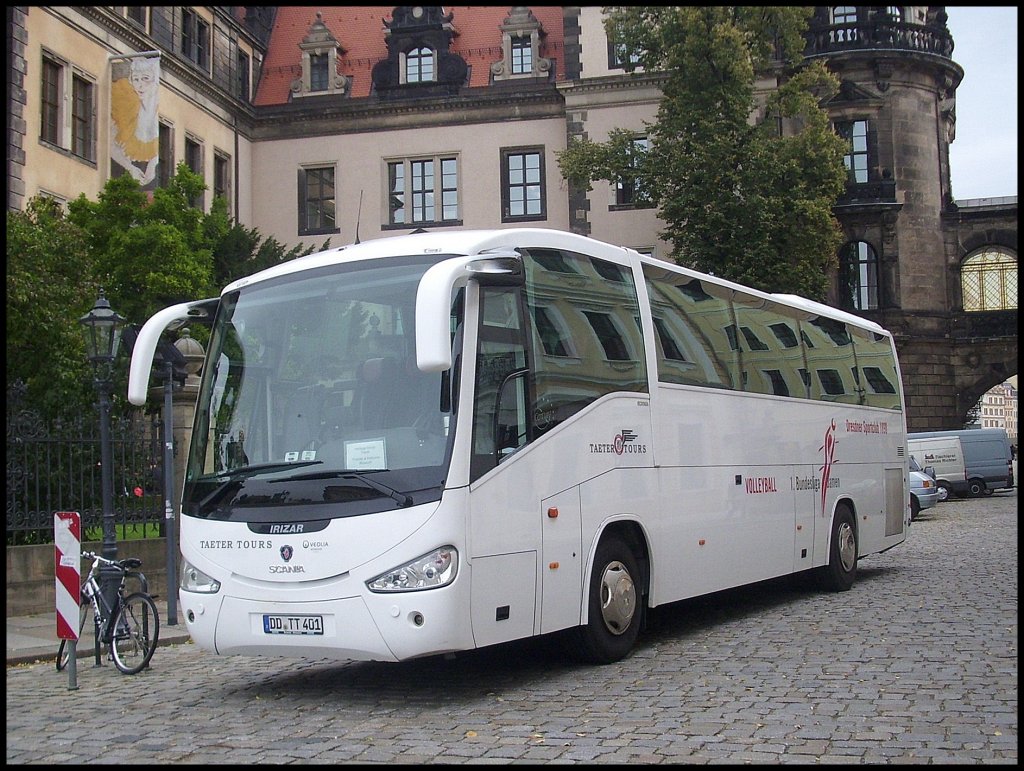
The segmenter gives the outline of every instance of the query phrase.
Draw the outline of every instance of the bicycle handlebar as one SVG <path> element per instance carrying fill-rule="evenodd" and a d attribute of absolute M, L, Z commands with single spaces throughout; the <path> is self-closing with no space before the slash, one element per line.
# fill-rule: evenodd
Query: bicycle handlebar
<path fill-rule="evenodd" d="M 94 560 L 100 564 L 113 565 L 123 571 L 135 569 L 142 566 L 142 561 L 136 558 L 126 558 L 123 560 L 111 560 L 91 551 L 82 551 L 81 558 Z"/>

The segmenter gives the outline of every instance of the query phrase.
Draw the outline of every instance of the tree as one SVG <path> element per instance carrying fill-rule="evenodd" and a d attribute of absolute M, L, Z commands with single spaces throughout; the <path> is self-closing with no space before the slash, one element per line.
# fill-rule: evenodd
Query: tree
<path fill-rule="evenodd" d="M 81 229 L 68 222 L 60 207 L 51 199 L 38 197 L 29 201 L 24 211 L 7 211 L 6 387 L 8 391 L 17 380 L 26 386 L 25 401 L 46 417 L 53 417 L 69 409 L 82 409 L 94 402 L 90 366 L 85 356 L 83 334 L 77 319 L 89 311 L 98 294 L 98 283 L 93 276 L 92 258 Z"/>
<path fill-rule="evenodd" d="M 330 239 L 325 240 L 319 247 L 297 245 L 287 250 L 282 244 L 272 237 L 264 240 L 257 228 L 248 229 L 237 223 L 230 224 L 225 200 L 219 196 L 214 201 L 204 226 L 212 245 L 214 261 L 213 268 L 214 282 L 217 287 L 223 287 L 234 280 L 311 253 L 329 248 Z"/>
<path fill-rule="evenodd" d="M 152 203 L 132 176 L 126 175 L 109 180 L 96 202 L 89 201 L 83 194 L 69 204 L 69 220 L 83 230 L 111 305 L 130 321 L 141 322 L 166 305 L 209 296 L 213 289 L 212 248 L 203 226 L 205 214 L 188 203 L 205 188 L 200 177 L 181 164 L 168 186 L 154 191 Z"/>
<path fill-rule="evenodd" d="M 835 270 L 842 235 L 831 208 L 845 186 L 844 143 L 831 129 L 820 101 L 834 94 L 838 84 L 822 63 L 802 61 L 803 32 L 812 9 L 792 7 L 669 7 L 639 6 L 611 8 L 605 24 L 610 38 L 636 54 L 645 71 L 665 73 L 657 120 L 645 127 L 651 145 L 645 153 L 637 149 L 631 130 L 612 130 L 607 141 L 574 140 L 558 158 L 564 177 L 588 190 L 595 179 L 632 181 L 666 225 L 661 237 L 673 245 L 672 259 L 681 264 L 771 292 L 792 292 L 823 301 L 831 272 Z M 783 68 L 782 85 L 758 104 L 754 77 L 780 64 Z"/>
<path fill-rule="evenodd" d="M 94 407 L 91 367 L 85 357 L 83 337 L 78 319 L 90 310 L 102 287 L 113 309 L 133 324 L 141 324 L 157 311 L 171 304 L 215 296 L 232 280 L 314 251 L 317 247 L 287 249 L 273 238 L 264 240 L 257 231 L 231 221 L 223 198 L 215 198 L 208 215 L 190 204 L 206 188 L 201 178 L 181 163 L 167 187 L 155 190 L 151 200 L 129 174 L 109 180 L 95 202 L 82 195 L 70 203 L 66 216 L 53 200 L 40 196 L 29 201 L 24 212 L 8 211 L 7 387 L 20 379 L 27 387 L 25 402 L 48 417 Z M 115 409 L 126 409 L 124 382 L 127 366 L 115 366 Z M 202 340 L 202 329 L 192 335 Z"/>

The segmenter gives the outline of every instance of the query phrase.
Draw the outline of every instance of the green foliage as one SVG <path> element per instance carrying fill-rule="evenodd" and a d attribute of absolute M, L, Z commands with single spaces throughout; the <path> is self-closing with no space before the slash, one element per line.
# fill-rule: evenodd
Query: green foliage
<path fill-rule="evenodd" d="M 26 403 L 49 417 L 95 407 L 91 367 L 85 356 L 82 329 L 77 320 L 90 310 L 102 287 L 113 309 L 134 324 L 140 324 L 167 305 L 215 296 L 232 280 L 318 250 L 299 246 L 287 249 L 273 238 L 264 240 L 256 229 L 248 229 L 229 218 L 225 200 L 216 197 L 207 215 L 190 204 L 206 189 L 201 177 L 181 163 L 167 187 L 156 190 L 150 198 L 129 174 L 109 180 L 95 202 L 81 196 L 69 204 L 67 216 L 50 200 L 39 196 L 29 202 L 23 212 L 7 212 L 8 301 L 7 306 L 7 386 L 20 379 L 27 385 Z M 114 409 L 125 409 L 124 390 L 127 364 L 123 355 L 115 365 Z M 195 329 L 191 336 L 203 340 L 203 330 Z"/>
<path fill-rule="evenodd" d="M 81 196 L 69 205 L 69 218 L 84 231 L 112 307 L 132 322 L 141 323 L 156 311 L 171 304 L 208 296 L 213 292 L 212 251 L 203 226 L 206 215 L 189 205 L 189 201 L 203 191 L 202 179 L 182 163 L 168 187 L 156 190 L 151 203 L 136 181 L 127 175 L 110 180 L 95 203 Z"/>
<path fill-rule="evenodd" d="M 611 131 L 607 142 L 576 140 L 558 158 L 564 177 L 588 190 L 596 178 L 613 182 L 634 175 L 666 226 L 661 236 L 672 245 L 676 262 L 768 291 L 792 292 L 823 301 L 841 237 L 831 208 L 844 187 L 843 142 L 833 133 L 820 102 L 833 94 L 838 84 L 820 62 L 802 62 L 803 32 L 812 9 L 791 7 L 635 7 L 610 8 L 606 24 L 610 37 L 637 53 L 644 69 L 665 74 L 657 120 L 645 127 L 652 147 L 640 158 L 632 150 L 633 131 Z M 765 98 L 755 92 L 755 77 L 770 66 L 783 66 L 782 85 Z"/>
<path fill-rule="evenodd" d="M 29 201 L 24 211 L 7 211 L 7 231 L 6 384 L 8 388 L 18 379 L 28 387 L 25 399 L 46 417 L 53 417 L 69 407 L 91 405 L 95 399 L 91 386 L 91 370 L 85 356 L 83 336 L 77 320 L 89 310 L 98 294 L 90 252 L 85 245 L 82 232 L 65 218 L 59 206 L 50 199 L 40 197 Z"/>

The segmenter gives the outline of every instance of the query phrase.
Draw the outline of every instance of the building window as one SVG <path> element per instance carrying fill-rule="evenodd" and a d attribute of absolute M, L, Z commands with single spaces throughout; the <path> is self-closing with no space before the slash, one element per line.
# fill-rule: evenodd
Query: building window
<path fill-rule="evenodd" d="M 540 56 L 541 45 L 546 34 L 540 21 L 536 19 L 531 10 L 524 6 L 513 6 L 499 28 L 502 34 L 501 59 L 490 64 L 490 72 L 494 81 L 540 77 L 545 77 L 552 73 L 553 59 Z"/>
<path fill-rule="evenodd" d="M 328 71 L 328 56 L 325 52 L 324 54 L 311 54 L 309 58 L 310 60 L 310 91 L 327 91 L 329 82 Z"/>
<path fill-rule="evenodd" d="M 248 101 L 250 97 L 250 57 L 244 52 L 240 50 L 237 53 L 237 97 L 243 101 Z"/>
<path fill-rule="evenodd" d="M 331 233 L 340 232 L 336 224 L 336 199 L 335 168 L 331 166 L 299 169 L 299 235 Z"/>
<path fill-rule="evenodd" d="M 845 390 L 842 379 L 838 371 L 834 369 L 817 369 L 818 377 L 822 387 L 822 392 L 827 395 L 841 395 L 845 393 Z"/>
<path fill-rule="evenodd" d="M 853 6 L 838 6 L 829 8 L 832 27 L 842 27 L 842 28 L 830 30 L 830 40 L 835 43 L 852 42 L 858 40 L 858 35 L 856 26 L 857 20 L 857 9 Z"/>
<path fill-rule="evenodd" d="M 760 340 L 754 331 L 748 327 L 742 325 L 741 331 L 751 351 L 768 351 L 770 347 Z"/>
<path fill-rule="evenodd" d="M 527 36 L 514 36 L 510 38 L 511 58 L 511 73 L 515 75 L 531 73 L 533 68 L 533 50 L 531 38 Z"/>
<path fill-rule="evenodd" d="M 411 159 L 387 162 L 388 184 L 388 225 L 428 224 L 459 221 L 458 160 L 454 157 L 439 157 L 424 159 Z"/>
<path fill-rule="evenodd" d="M 649 205 L 650 200 L 637 173 L 631 173 L 616 182 L 616 205 L 623 206 L 642 206 Z M 647 137 L 637 137 L 633 139 L 629 163 L 631 169 L 639 170 L 643 157 L 650 149 L 650 144 Z"/>
<path fill-rule="evenodd" d="M 180 38 L 181 42 L 181 52 L 184 57 L 194 63 L 205 71 L 209 71 L 210 33 L 210 25 L 193 11 L 186 9 L 182 11 L 182 25 Z"/>
<path fill-rule="evenodd" d="M 964 311 L 983 311 L 1016 309 L 1018 305 L 1018 273 L 1016 256 L 1006 249 L 995 246 L 987 246 L 964 260 L 961 272 Z"/>
<path fill-rule="evenodd" d="M 848 183 L 866 183 L 868 179 L 868 149 L 867 142 L 868 124 L 866 120 L 856 120 L 836 124 L 837 133 L 846 141 L 847 147 L 844 157 L 844 162 L 848 175 Z"/>
<path fill-rule="evenodd" d="M 40 140 L 93 164 L 96 159 L 96 90 L 94 82 L 70 66 L 67 62 L 45 54 L 42 58 L 40 90 Z"/>
<path fill-rule="evenodd" d="M 431 49 L 424 47 L 413 49 L 405 54 L 404 71 L 404 83 L 412 83 L 431 82 L 435 81 L 434 53 Z"/>
<path fill-rule="evenodd" d="M 324 22 L 321 11 L 317 11 L 315 20 L 299 45 L 302 55 L 302 74 L 290 83 L 291 98 L 301 98 L 306 96 L 328 94 L 343 95 L 347 93 L 349 85 L 349 79 L 338 72 L 338 59 L 345 51 Z M 259 66 L 258 55 L 256 66 L 258 71 Z"/>
<path fill-rule="evenodd" d="M 870 310 L 879 308 L 879 270 L 877 254 L 871 245 L 863 241 L 849 242 L 840 253 L 839 279 L 840 307 L 855 310 Z"/>
<path fill-rule="evenodd" d="M 62 65 L 44 56 L 42 64 L 41 101 L 41 124 L 40 139 L 54 145 L 60 146 L 61 106 L 62 85 L 64 70 Z"/>
<path fill-rule="evenodd" d="M 781 322 L 768 325 L 783 347 L 788 349 L 797 347 L 799 344 L 795 333 L 788 323 Z"/>
<path fill-rule="evenodd" d="M 544 162 L 542 148 L 502 150 L 502 222 L 545 219 L 546 215 L 546 207 L 544 181 Z"/>
<path fill-rule="evenodd" d="M 173 130 L 171 126 L 161 122 L 159 126 L 159 134 L 157 178 L 159 187 L 167 187 L 175 171 L 173 136 Z"/>
<path fill-rule="evenodd" d="M 128 19 L 146 31 L 146 24 L 147 6 L 127 6 L 126 9 Z"/>
<path fill-rule="evenodd" d="M 185 162 L 188 168 L 193 172 L 199 175 L 205 182 L 205 176 L 203 172 L 203 147 L 200 141 L 186 136 L 185 143 Z M 201 190 L 190 202 L 191 207 L 203 210 L 205 206 L 204 195 Z"/>
<path fill-rule="evenodd" d="M 627 346 L 626 340 L 614 322 L 610 314 L 592 311 L 582 311 L 583 315 L 588 321 L 601 345 L 606 359 L 612 361 L 623 361 L 632 359 L 631 353 Z"/>
<path fill-rule="evenodd" d="M 629 48 L 625 44 L 608 41 L 608 65 L 609 69 L 622 69 L 628 72 L 632 72 L 639 64 L 640 58 L 639 52 Z"/>
<path fill-rule="evenodd" d="M 783 375 L 780 370 L 763 370 L 771 385 L 771 394 L 782 396 L 790 396 L 791 393 Z"/>
<path fill-rule="evenodd" d="M 231 166 L 230 157 L 218 152 L 214 152 L 214 187 L 213 191 L 215 197 L 223 197 L 226 201 L 228 205 L 228 212 L 231 213 Z"/>
<path fill-rule="evenodd" d="M 74 155 L 91 162 L 95 161 L 95 122 L 94 99 L 94 84 L 76 74 L 72 76 L 72 144 L 71 149 Z"/>

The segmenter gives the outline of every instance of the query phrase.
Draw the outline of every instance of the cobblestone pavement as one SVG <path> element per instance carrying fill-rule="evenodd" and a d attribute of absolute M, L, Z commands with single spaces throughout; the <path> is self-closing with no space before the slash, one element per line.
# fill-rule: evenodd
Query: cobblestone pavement
<path fill-rule="evenodd" d="M 86 659 L 78 665 L 79 690 L 68 691 L 68 677 L 49 662 L 7 668 L 7 763 L 680 763 L 1016 763 L 1018 758 L 1018 500 L 1015 490 L 986 498 L 944 503 L 921 514 L 904 545 L 861 562 L 858 581 L 847 594 L 824 594 L 792 580 L 781 580 L 657 609 L 633 656 L 604 668 L 572 665 L 541 640 L 399 664 L 215 657 L 186 643 L 158 649 L 150 669 L 132 678 Z"/>

